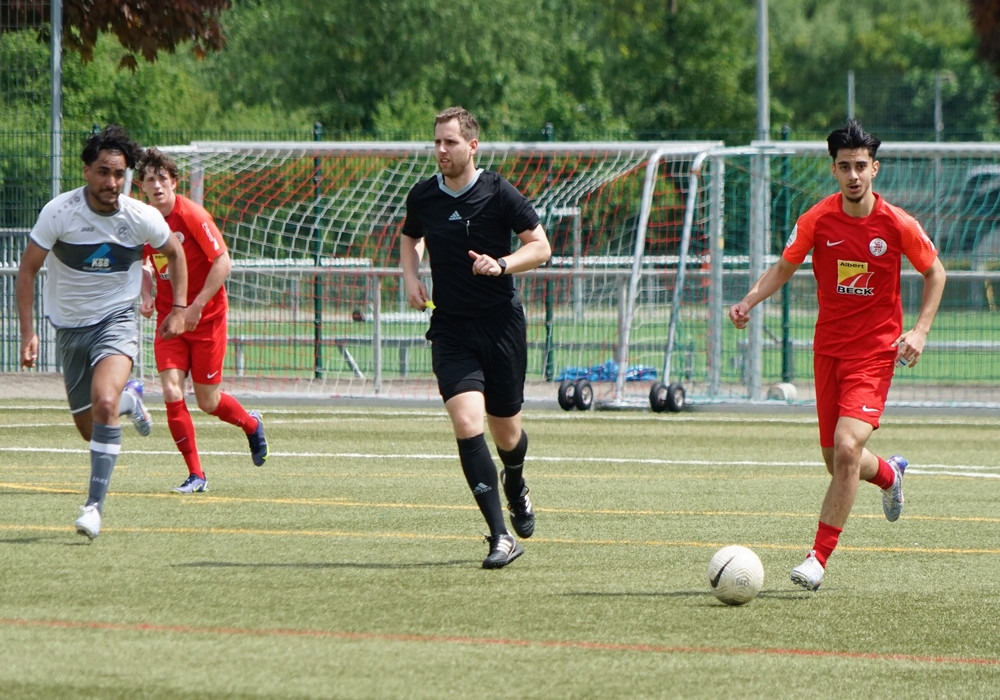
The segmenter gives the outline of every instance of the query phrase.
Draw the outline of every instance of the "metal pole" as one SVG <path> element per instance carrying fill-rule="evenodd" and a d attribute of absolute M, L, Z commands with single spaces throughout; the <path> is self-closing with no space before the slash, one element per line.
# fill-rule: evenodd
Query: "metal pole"
<path fill-rule="evenodd" d="M 545 311 L 545 341 L 543 363 L 543 376 L 545 381 L 552 381 L 555 375 L 554 368 L 554 323 L 555 281 L 549 276 L 545 283 L 545 297 L 544 301 Z M 546 216 L 546 230 L 551 239 L 552 233 L 548 230 L 553 217 L 554 202 L 550 200 Z M 543 132 L 546 141 L 551 143 L 554 139 L 554 126 L 550 123 L 546 123 Z M 546 187 L 550 187 L 552 178 L 551 171 L 551 157 L 548 161 L 548 169 L 546 175 Z"/>
<path fill-rule="evenodd" d="M 314 278 L 313 290 L 314 304 L 314 377 L 320 380 L 323 376 L 323 322 L 322 318 L 323 306 L 323 283 L 319 270 L 322 260 L 322 244 L 320 228 L 318 224 L 321 196 L 321 161 L 318 155 L 314 157 L 314 171 L 313 175 L 314 191 L 314 204 L 312 222 L 312 233 L 314 248 L 314 263 L 317 269 Z M 317 121 L 314 125 L 314 141 L 322 141 L 322 124 Z"/>
<path fill-rule="evenodd" d="M 935 142 L 941 142 L 943 138 L 944 127 L 943 118 L 942 93 L 942 75 L 939 70 L 935 75 L 935 89 L 934 120 Z M 929 229 L 932 239 L 936 242 L 941 241 L 941 208 L 942 204 L 941 197 L 933 197 L 934 211 L 932 220 L 929 225 Z M 942 178 L 942 161 L 940 155 L 935 155 L 933 159 L 933 191 L 937 192 Z"/>
<path fill-rule="evenodd" d="M 62 87 L 61 60 L 62 30 L 62 0 L 51 0 L 51 55 L 50 59 L 51 71 L 50 137 L 51 153 L 50 171 L 51 177 L 51 194 L 53 198 L 61 193 L 62 163 Z"/>
<path fill-rule="evenodd" d="M 709 397 L 714 398 L 718 397 L 721 391 L 722 347 L 722 325 L 725 321 L 723 284 L 724 280 L 725 247 L 723 219 L 723 199 L 725 176 L 725 158 L 720 156 L 712 156 L 709 162 L 710 172 L 709 230 L 711 257 L 711 278 L 709 312 L 710 320 L 709 329 Z"/>
<path fill-rule="evenodd" d="M 855 115 L 855 75 L 852 69 L 847 73 L 847 115 L 848 119 L 853 119 Z"/>
<path fill-rule="evenodd" d="M 750 279 L 754 280 L 763 272 L 764 258 L 768 244 L 766 239 L 769 197 L 769 159 L 762 154 L 751 157 L 750 252 Z M 757 73 L 758 121 L 758 140 L 769 141 L 770 129 L 768 70 L 769 64 L 768 15 L 767 0 L 757 0 L 757 34 L 758 50 Z M 761 343 L 763 327 L 763 312 L 750 318 L 746 363 L 747 387 L 751 400 L 759 397 L 761 385 Z"/>
<path fill-rule="evenodd" d="M 757 67 L 758 139 L 769 140 L 770 128 L 769 95 L 769 50 L 768 27 L 768 7 L 767 0 L 757 0 L 757 33 L 758 54 Z"/>
<path fill-rule="evenodd" d="M 942 91 L 942 76 L 940 71 L 935 73 L 934 90 L 934 120 L 935 142 L 941 142 L 943 138 L 944 125 L 943 120 Z"/>
<path fill-rule="evenodd" d="M 782 325 L 782 382 L 791 383 L 794 379 L 794 368 L 793 347 L 791 339 L 790 306 L 790 292 L 791 280 L 782 287 L 781 309 Z M 784 241 L 788 237 L 790 225 L 790 199 L 788 191 L 788 183 L 790 179 L 790 156 L 785 154 L 782 158 L 782 168 L 781 191 L 777 193 L 781 198 L 781 209 L 783 225 Z M 790 128 L 787 124 L 782 129 L 782 139 L 786 141 L 790 140 Z"/>

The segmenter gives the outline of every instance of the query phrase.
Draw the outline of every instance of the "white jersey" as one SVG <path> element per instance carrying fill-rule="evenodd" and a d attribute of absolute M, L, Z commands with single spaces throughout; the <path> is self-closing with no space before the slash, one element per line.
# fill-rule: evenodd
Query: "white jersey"
<path fill-rule="evenodd" d="M 48 251 L 44 294 L 45 314 L 55 328 L 78 328 L 93 325 L 115 312 L 134 305 L 140 296 L 142 255 L 144 243 L 159 249 L 167 244 L 171 232 L 160 212 L 151 206 L 127 196 L 119 195 L 117 212 L 102 213 L 91 210 L 82 187 L 56 197 L 44 206 L 30 235 L 31 240 Z"/>

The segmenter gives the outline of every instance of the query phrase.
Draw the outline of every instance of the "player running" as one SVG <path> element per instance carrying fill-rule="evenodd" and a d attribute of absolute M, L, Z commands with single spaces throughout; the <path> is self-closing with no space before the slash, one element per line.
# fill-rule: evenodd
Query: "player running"
<path fill-rule="evenodd" d="M 247 436 L 253 463 L 261 467 L 269 455 L 261 415 L 256 411 L 247 412 L 236 398 L 220 390 L 223 362 L 227 346 L 228 300 L 224 284 L 232 267 L 226 244 L 213 219 L 203 207 L 176 192 L 178 169 L 173 160 L 155 148 L 148 148 L 143 155 L 136 170 L 139 183 L 149 202 L 163 215 L 174 237 L 182 243 L 189 273 L 188 293 L 180 300 L 174 296 L 164 258 L 151 248 L 146 249 L 147 260 L 151 261 L 156 281 L 155 307 L 158 327 L 173 310 L 183 313 L 186 329 L 183 335 L 168 339 L 156 334 L 154 352 L 162 386 L 169 430 L 188 469 L 188 478 L 173 490 L 181 494 L 207 491 L 208 482 L 198 452 L 194 425 L 185 401 L 184 386 L 190 376 L 198 406 L 201 410 L 241 429 Z M 141 311 L 148 319 L 154 311 L 154 301 L 150 296 L 152 283 L 147 268 Z"/>
<path fill-rule="evenodd" d="M 152 425 L 141 399 L 141 384 L 126 384 L 139 351 L 139 327 L 136 307 L 142 282 L 142 251 L 147 244 L 157 250 L 171 279 L 167 289 L 183 298 L 187 291 L 187 269 L 181 246 L 155 209 L 122 193 L 128 172 L 142 152 L 121 126 L 110 125 L 89 137 L 82 152 L 84 186 L 57 196 L 43 207 L 21 258 L 16 286 L 21 338 L 21 366 L 34 367 L 40 346 L 34 327 L 35 281 L 44 262 L 48 268 L 43 300 L 46 315 L 56 330 L 56 344 L 71 413 L 78 432 L 89 442 L 91 464 L 88 497 L 75 524 L 78 533 L 92 540 L 100 533 L 105 498 L 123 441 L 119 415 L 129 415 L 140 434 L 148 435 Z M 168 308 L 156 333 L 164 339 L 171 339 L 185 330 L 179 309 Z"/>
<path fill-rule="evenodd" d="M 902 479 L 908 461 L 897 455 L 885 460 L 866 449 L 866 443 L 880 422 L 897 359 L 913 367 L 920 357 L 943 294 L 946 274 L 931 240 L 912 216 L 885 201 L 871 189 L 880 167 L 876 155 L 881 141 L 863 130 L 858 122 L 850 119 L 844 128 L 833 131 L 827 139 L 832 171 L 841 191 L 817 203 L 799 218 L 780 259 L 756 281 L 746 296 L 729 310 L 729 318 L 738 329 L 747 326 L 750 310 L 782 288 L 811 251 L 813 271 L 817 282 L 819 311 L 814 334 L 814 367 L 820 443 L 826 467 L 832 477 L 822 505 L 814 545 L 803 563 L 791 571 L 792 582 L 816 591 L 824 578 L 826 564 L 838 541 L 854 503 L 861 479 L 881 488 L 884 515 L 891 523 L 899 518 L 903 504 Z M 923 299 L 913 328 L 904 332 L 900 287 L 901 257 L 905 256 L 924 278 Z"/>

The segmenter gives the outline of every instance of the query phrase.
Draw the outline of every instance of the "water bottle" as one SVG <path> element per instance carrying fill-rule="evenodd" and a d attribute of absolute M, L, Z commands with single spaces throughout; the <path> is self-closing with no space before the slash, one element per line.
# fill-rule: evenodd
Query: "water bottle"
<path fill-rule="evenodd" d="M 901 353 L 897 356 L 896 363 L 896 367 L 905 367 L 909 365 L 909 361 L 900 354 L 905 350 L 905 346 L 906 347 L 904 343 L 900 343 L 898 347 L 898 352 Z"/>

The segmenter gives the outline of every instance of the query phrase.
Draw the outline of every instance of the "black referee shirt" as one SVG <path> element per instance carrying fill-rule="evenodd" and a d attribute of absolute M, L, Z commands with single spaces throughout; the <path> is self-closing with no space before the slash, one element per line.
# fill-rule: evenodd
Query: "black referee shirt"
<path fill-rule="evenodd" d="M 513 277 L 506 275 L 498 277 L 473 275 L 470 250 L 496 258 L 503 257 L 511 252 L 512 236 L 538 226 L 539 219 L 530 201 L 505 179 L 495 172 L 480 169 L 469 185 L 457 193 L 448 189 L 441 174 L 418 183 L 408 192 L 406 216 L 401 233 L 414 238 L 423 238 L 430 258 L 435 313 L 451 316 L 478 317 L 503 304 L 509 305 L 515 294 Z"/>

